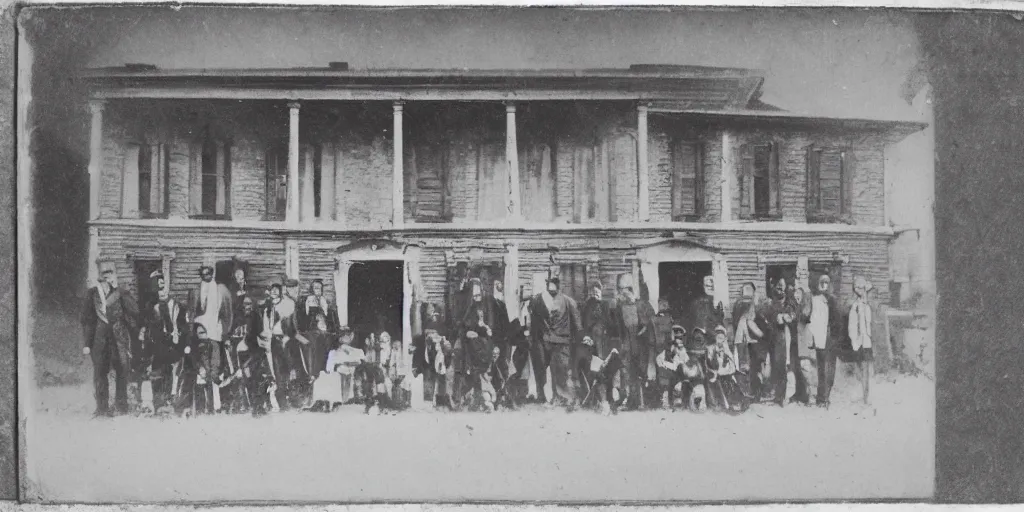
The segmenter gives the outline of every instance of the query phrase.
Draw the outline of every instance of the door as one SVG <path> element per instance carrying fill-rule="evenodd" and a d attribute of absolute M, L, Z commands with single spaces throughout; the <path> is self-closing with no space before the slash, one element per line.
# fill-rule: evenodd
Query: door
<path fill-rule="evenodd" d="M 692 303 L 704 293 L 703 287 L 704 277 L 710 275 L 712 271 L 712 262 L 667 262 L 659 264 L 659 298 L 668 300 L 670 313 L 675 322 L 681 322 L 688 332 L 692 329 L 694 322 L 691 313 Z"/>
<path fill-rule="evenodd" d="M 134 271 L 136 287 L 136 295 L 140 311 L 147 311 L 158 299 L 158 283 L 150 277 L 153 272 L 162 269 L 162 260 L 157 260 L 136 260 L 134 263 Z"/>

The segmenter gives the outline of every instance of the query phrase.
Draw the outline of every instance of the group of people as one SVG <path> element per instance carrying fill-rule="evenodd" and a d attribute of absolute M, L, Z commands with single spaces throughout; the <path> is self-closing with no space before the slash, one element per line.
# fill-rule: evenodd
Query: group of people
<path fill-rule="evenodd" d="M 447 322 L 436 304 L 424 304 L 421 327 L 406 352 L 399 337 L 382 330 L 357 341 L 354 330 L 338 324 L 337 310 L 324 295 L 323 281 L 313 279 L 304 295 L 294 278 L 270 285 L 265 296 L 255 297 L 238 268 L 230 285 L 216 283 L 212 266 L 199 268 L 200 283 L 184 304 L 171 297 L 162 272 L 150 275 L 158 292 L 156 302 L 139 308 L 130 294 L 118 287 L 114 264 L 100 261 L 98 286 L 90 289 L 82 313 L 86 354 L 92 356 L 97 416 L 131 413 L 129 386 L 138 408 L 141 382 L 150 381 L 155 414 L 250 413 L 256 416 L 287 408 L 330 413 L 346 402 L 363 404 L 367 411 L 400 411 L 412 403 L 412 379 L 422 377 L 425 401 L 440 409 L 490 411 L 536 403 L 614 414 L 621 410 L 660 408 L 723 411 L 739 415 L 753 403 L 812 403 L 800 347 L 814 351 L 817 374 L 816 406 L 828 406 L 838 357 L 859 363 L 867 402 L 871 367 L 871 308 L 866 299 L 871 284 L 859 276 L 854 283 L 855 302 L 841 308 L 827 275 L 819 276 L 808 291 L 782 279 L 774 280 L 765 299 L 756 299 L 756 285 L 746 282 L 727 322 L 723 304 L 714 300 L 714 279 L 705 276 L 701 292 L 676 319 L 665 299 L 659 300 L 657 311 L 641 298 L 630 274 L 619 275 L 610 300 L 599 281 L 590 282 L 582 308 L 562 290 L 558 275 L 548 276 L 545 289 L 526 299 L 520 311 L 511 311 L 503 299 L 502 283 L 465 278 L 456 292 Z M 115 371 L 115 406 L 110 408 L 108 374 Z M 788 376 L 794 376 L 796 393 L 787 398 Z"/>

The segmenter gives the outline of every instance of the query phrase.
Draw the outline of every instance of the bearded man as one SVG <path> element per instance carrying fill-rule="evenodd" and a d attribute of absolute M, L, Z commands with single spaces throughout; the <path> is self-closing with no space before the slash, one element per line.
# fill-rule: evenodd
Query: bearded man
<path fill-rule="evenodd" d="M 643 407 L 643 384 L 648 378 L 648 367 L 652 353 L 652 340 L 655 335 L 654 317 L 655 313 L 649 303 L 638 299 L 632 276 L 628 274 L 621 274 L 617 279 L 617 289 L 618 293 L 613 317 L 618 343 L 618 349 L 625 363 L 618 382 L 615 387 L 619 389 L 620 397 L 624 397 L 627 409 L 636 410 Z M 616 401 L 621 402 L 623 398 Z"/>

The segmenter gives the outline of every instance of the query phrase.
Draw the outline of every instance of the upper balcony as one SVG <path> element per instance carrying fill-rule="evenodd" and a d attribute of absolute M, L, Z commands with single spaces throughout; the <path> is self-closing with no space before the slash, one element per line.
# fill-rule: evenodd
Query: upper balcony
<path fill-rule="evenodd" d="M 307 69 L 303 70 L 161 70 L 139 66 L 91 71 L 89 78 L 95 90 L 91 168 L 93 219 L 134 219 L 272 225 L 283 228 L 340 230 L 594 227 L 667 227 L 752 220 L 782 223 L 837 222 L 877 227 L 883 225 L 883 171 L 880 155 L 886 139 L 920 129 L 917 125 L 806 118 L 757 107 L 761 77 L 749 70 L 672 66 L 635 66 L 627 70 L 496 70 L 492 71 Z"/>

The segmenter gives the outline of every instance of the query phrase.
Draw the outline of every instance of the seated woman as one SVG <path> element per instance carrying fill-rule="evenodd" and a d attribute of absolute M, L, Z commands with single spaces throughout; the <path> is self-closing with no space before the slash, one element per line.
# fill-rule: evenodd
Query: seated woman
<path fill-rule="evenodd" d="M 353 346 L 354 332 L 346 326 L 339 329 L 340 336 L 334 348 L 328 353 L 326 366 L 314 382 L 313 394 L 314 404 L 311 409 L 325 412 L 329 412 L 338 406 L 351 400 L 354 395 L 354 376 L 356 369 L 366 360 L 365 352 Z"/>

